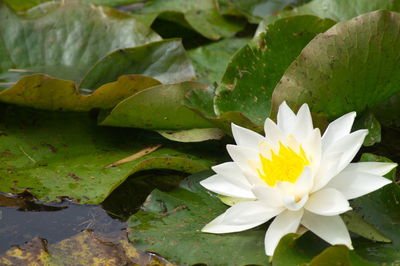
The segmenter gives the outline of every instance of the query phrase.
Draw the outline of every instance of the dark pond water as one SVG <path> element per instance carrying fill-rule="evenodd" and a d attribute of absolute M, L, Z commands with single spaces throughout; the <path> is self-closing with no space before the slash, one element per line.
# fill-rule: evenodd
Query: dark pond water
<path fill-rule="evenodd" d="M 82 205 L 76 204 L 68 200 L 58 203 L 51 204 L 37 202 L 28 192 L 21 195 L 0 194 L 0 253 L 2 253 L 14 245 L 20 245 L 36 237 L 44 238 L 51 244 L 72 236 L 86 229 L 90 229 L 102 233 L 113 233 L 127 228 L 126 220 L 139 209 L 141 205 L 151 191 L 156 188 L 166 191 L 172 189 L 187 175 L 171 171 L 152 171 L 150 172 L 143 172 L 138 175 L 131 176 L 120 186 L 100 205 Z"/>

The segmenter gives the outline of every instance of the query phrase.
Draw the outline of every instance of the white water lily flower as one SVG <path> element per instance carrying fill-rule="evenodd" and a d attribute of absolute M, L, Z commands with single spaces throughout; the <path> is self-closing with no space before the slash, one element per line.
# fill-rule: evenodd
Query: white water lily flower
<path fill-rule="evenodd" d="M 359 197 L 385 186 L 392 182 L 382 176 L 397 166 L 393 163 L 367 162 L 350 163 L 360 148 L 368 132 L 367 130 L 360 130 L 350 133 L 356 114 L 352 112 L 340 117 L 329 125 L 322 137 L 319 129 L 313 127 L 312 118 L 307 104 L 304 104 L 296 115 L 284 102 L 280 105 L 276 124 L 268 118 L 265 123 L 265 137 L 252 131 L 232 124 L 232 132 L 237 145 L 227 145 L 228 152 L 234 161 L 212 167 L 216 174 L 202 181 L 201 185 L 211 191 L 226 196 L 245 199 L 231 207 L 204 227 L 201 231 L 211 233 L 226 233 L 242 231 L 261 225 L 276 216 L 267 231 L 265 238 L 265 250 L 267 255 L 272 255 L 280 239 L 286 234 L 296 232 L 301 224 L 332 245 L 342 244 L 352 249 L 351 240 L 347 228 L 339 215 L 351 209 L 348 200 Z"/>

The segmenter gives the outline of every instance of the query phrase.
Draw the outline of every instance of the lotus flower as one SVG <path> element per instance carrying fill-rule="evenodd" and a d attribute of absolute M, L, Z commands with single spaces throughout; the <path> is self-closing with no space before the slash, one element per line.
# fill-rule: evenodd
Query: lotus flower
<path fill-rule="evenodd" d="M 233 160 L 213 167 L 216 174 L 202 181 L 201 185 L 209 190 L 222 195 L 242 199 L 204 227 L 201 231 L 218 234 L 243 231 L 260 225 L 275 217 L 267 230 L 265 238 L 265 253 L 271 257 L 279 241 L 284 235 L 296 232 L 301 224 L 331 245 L 341 244 L 353 249 L 348 230 L 339 215 L 350 210 L 349 200 L 360 197 L 392 182 L 382 176 L 397 166 L 393 163 L 365 162 L 351 163 L 369 131 L 365 129 L 350 132 L 357 113 L 351 112 L 330 123 L 322 137 L 319 129 L 313 127 L 312 118 L 307 104 L 303 105 L 296 115 L 284 101 L 279 108 L 276 125 L 270 118 L 265 121 L 265 137 L 247 129 L 232 124 L 232 132 L 237 145 L 227 145 L 228 152 Z"/>

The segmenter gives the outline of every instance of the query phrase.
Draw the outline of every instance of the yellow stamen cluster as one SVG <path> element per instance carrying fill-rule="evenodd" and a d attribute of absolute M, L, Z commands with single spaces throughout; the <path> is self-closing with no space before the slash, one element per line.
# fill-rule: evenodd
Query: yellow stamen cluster
<path fill-rule="evenodd" d="M 299 148 L 299 152 L 296 152 L 290 148 L 285 146 L 280 142 L 279 150 L 276 154 L 272 149 L 270 159 L 269 159 L 260 154 L 260 158 L 262 167 L 262 170 L 258 169 L 259 176 L 270 186 L 274 186 L 279 181 L 285 181 L 295 183 L 303 171 L 304 167 L 310 164 L 310 163 L 302 147 Z"/>

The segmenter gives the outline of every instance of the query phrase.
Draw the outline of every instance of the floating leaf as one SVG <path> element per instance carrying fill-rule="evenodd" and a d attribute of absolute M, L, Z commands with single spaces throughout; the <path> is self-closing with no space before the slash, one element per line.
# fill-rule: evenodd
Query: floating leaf
<path fill-rule="evenodd" d="M 204 84 L 195 82 L 186 82 L 178 84 L 155 86 L 142 91 L 128 98 L 121 102 L 108 114 L 104 114 L 99 123 L 101 125 L 125 127 L 133 127 L 156 130 L 178 130 L 198 128 L 209 128 L 214 126 L 210 123 L 182 104 L 185 95 L 191 90 L 198 87 L 204 87 Z"/>
<path fill-rule="evenodd" d="M 383 10 L 400 11 L 400 2 L 396 0 L 392 1 L 382 0 L 354 0 L 345 2 L 341 0 L 314 0 L 297 8 L 294 8 L 290 10 L 284 10 L 266 17 L 259 25 L 257 32 L 258 34 L 262 32 L 268 24 L 272 23 L 280 18 L 299 15 L 314 15 L 323 18 L 328 18 L 337 21 L 343 21 L 348 20 L 362 14 L 382 9 Z"/>
<path fill-rule="evenodd" d="M 276 88 L 273 97 L 274 108 L 275 112 L 279 104 L 285 100 L 293 106 L 299 106 L 306 102 L 313 112 L 322 114 L 332 119 L 351 111 L 362 112 L 365 108 L 377 105 L 399 91 L 400 77 L 400 67 L 398 63 L 400 44 L 400 14 L 387 11 L 376 11 L 358 17 L 349 21 L 338 23 L 326 32 L 319 35 L 308 44 L 297 58 L 286 71 Z"/>
<path fill-rule="evenodd" d="M 222 235 L 209 234 L 199 231 L 204 225 L 226 210 L 226 206 L 215 196 L 213 196 L 197 183 L 211 174 L 208 172 L 192 176 L 178 188 L 166 193 L 156 190 L 152 192 L 139 212 L 129 219 L 131 233 L 129 237 L 134 246 L 142 250 L 156 252 L 172 262 L 180 264 L 195 264 L 222 265 L 232 262 L 237 265 L 268 265 L 268 259 L 265 254 L 264 245 L 265 228 L 260 227 L 242 232 Z"/>
<path fill-rule="evenodd" d="M 269 25 L 266 33 L 260 36 L 237 52 L 230 62 L 222 80 L 221 84 L 217 89 L 214 101 L 217 116 L 227 112 L 240 112 L 250 119 L 254 123 L 258 125 L 262 125 L 269 114 L 271 106 L 271 95 L 276 85 L 291 62 L 296 58 L 307 43 L 319 33 L 323 32 L 334 24 L 334 21 L 320 19 L 312 16 L 300 16 L 280 20 L 273 24 Z"/>
<path fill-rule="evenodd" d="M 54 201 L 62 197 L 68 197 L 80 203 L 99 203 L 131 174 L 140 170 L 159 169 L 170 169 L 184 172 L 193 173 L 206 169 L 217 161 L 211 158 L 217 158 L 218 154 L 215 150 L 209 152 L 199 147 L 180 147 L 175 143 L 167 142 L 156 134 L 134 130 L 98 127 L 87 113 L 62 113 L 26 110 L 9 106 L 1 113 L 0 133 L 0 170 L 2 177 L 0 181 L 0 191 L 18 193 L 28 189 L 34 196 L 43 201 Z M 127 163 L 106 170 L 105 166 L 129 156 L 153 144 L 163 144 L 163 148 Z"/>
<path fill-rule="evenodd" d="M 222 38 L 232 37 L 237 32 L 241 30 L 244 24 L 239 21 L 228 19 L 219 14 L 215 1 L 211 0 L 185 1 L 187 0 L 156 0 L 148 3 L 141 9 L 137 11 L 140 14 L 162 14 L 163 18 L 179 23 L 187 27 L 193 28 L 197 32 L 210 39 L 216 40 Z M 182 14 L 182 17 L 178 17 L 176 13 Z"/>
<path fill-rule="evenodd" d="M 244 46 L 248 41 L 247 39 L 227 39 L 218 42 L 203 46 L 197 48 L 189 51 L 189 56 L 193 63 L 193 65 L 196 71 L 198 80 L 206 83 L 212 86 L 214 82 L 219 82 L 224 72 L 229 61 L 235 52 Z"/>

